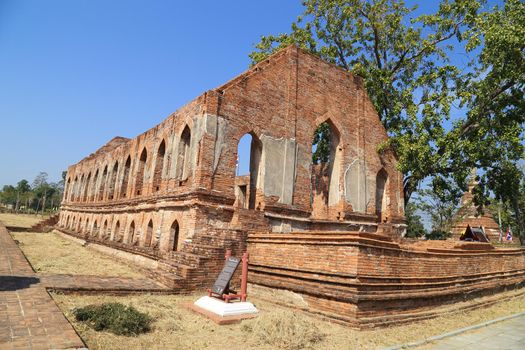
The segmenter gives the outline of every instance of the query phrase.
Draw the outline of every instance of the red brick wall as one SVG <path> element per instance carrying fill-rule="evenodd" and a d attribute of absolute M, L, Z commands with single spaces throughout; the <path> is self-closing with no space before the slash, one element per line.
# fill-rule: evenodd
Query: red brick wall
<path fill-rule="evenodd" d="M 488 244 L 465 243 L 457 246 L 425 243 L 397 244 L 380 235 L 357 233 L 345 233 L 305 234 L 292 233 L 288 234 L 251 234 L 247 242 L 250 255 L 250 282 L 290 290 L 302 294 L 309 302 L 308 309 L 359 327 L 389 324 L 436 316 L 447 305 L 463 301 L 471 302 L 468 307 L 474 307 L 478 298 L 508 289 L 522 286 L 525 282 L 525 249 L 494 249 Z"/>

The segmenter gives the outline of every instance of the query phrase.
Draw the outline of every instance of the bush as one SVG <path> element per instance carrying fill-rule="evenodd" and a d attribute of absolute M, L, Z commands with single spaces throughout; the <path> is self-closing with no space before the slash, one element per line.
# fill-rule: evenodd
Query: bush
<path fill-rule="evenodd" d="M 255 337 L 259 344 L 269 345 L 275 348 L 280 349 L 295 350 L 311 348 L 315 344 L 321 341 L 326 336 L 318 328 L 313 321 L 297 313 L 282 310 L 284 311 L 272 311 L 272 313 L 260 315 L 254 323 L 244 325 L 241 329 L 245 332 L 251 333 Z"/>
<path fill-rule="evenodd" d="M 451 233 L 441 230 L 433 230 L 425 236 L 428 240 L 445 240 L 450 237 L 451 237 Z"/>
<path fill-rule="evenodd" d="M 97 331 L 108 331 L 118 335 L 133 336 L 150 331 L 152 320 L 149 315 L 141 312 L 131 306 L 126 306 L 120 303 L 106 303 L 97 305 L 89 305 L 85 307 L 73 310 L 76 320 L 84 322 Z"/>

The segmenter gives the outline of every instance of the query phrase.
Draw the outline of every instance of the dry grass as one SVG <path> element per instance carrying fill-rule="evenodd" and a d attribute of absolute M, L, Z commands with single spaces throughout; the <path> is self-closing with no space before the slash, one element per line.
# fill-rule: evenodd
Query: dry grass
<path fill-rule="evenodd" d="M 458 313 L 407 325 L 378 330 L 358 331 L 296 311 L 279 307 L 265 300 L 273 300 L 300 308 L 306 306 L 306 302 L 297 294 L 287 291 L 279 291 L 257 286 L 249 286 L 250 298 L 261 312 L 256 319 L 244 321 L 241 325 L 218 326 L 208 320 L 185 309 L 181 303 L 195 300 L 201 295 L 183 296 L 151 295 L 117 296 L 98 296 L 53 294 L 54 299 L 91 349 L 241 349 L 375 349 L 418 340 L 514 313 L 525 311 L 525 296 L 518 296 L 518 292 L 501 293 L 500 298 L 508 296 L 514 298 L 483 309 Z M 75 242 L 67 240 L 53 233 L 14 233 L 13 237 L 21 242 L 20 246 L 37 271 L 53 273 L 82 274 L 137 277 L 141 276 L 129 267 L 88 249 Z M 120 302 L 126 305 L 131 305 L 153 317 L 153 331 L 136 337 L 119 336 L 106 332 L 98 332 L 75 320 L 71 310 L 75 308 L 103 302 Z M 22 216 L 15 216 L 16 221 Z"/>
<path fill-rule="evenodd" d="M 117 261 L 107 257 L 101 253 L 89 249 L 76 242 L 65 239 L 53 233 L 42 233 L 20 232 L 18 233 L 11 233 L 14 239 L 20 241 L 19 245 L 36 272 L 63 274 L 109 276 L 128 277 L 145 277 L 133 268 Z"/>
<path fill-rule="evenodd" d="M 20 214 L 0 213 L 0 221 L 2 221 L 5 226 L 12 226 L 17 227 L 28 228 L 41 221 L 47 218 L 47 216 L 35 215 L 24 214 Z"/>
<path fill-rule="evenodd" d="M 53 294 L 54 299 L 91 349 L 221 349 L 225 348 L 229 350 L 244 349 L 375 349 L 418 340 L 499 317 L 525 311 L 525 296 L 517 296 L 513 299 L 483 309 L 458 313 L 412 324 L 384 329 L 365 331 L 352 330 L 344 326 L 319 319 L 293 310 L 283 309 L 265 301 L 260 300 L 255 296 L 259 291 L 253 294 L 251 299 L 260 311 L 259 317 L 236 325 L 218 326 L 206 319 L 187 310 L 182 306 L 183 302 L 196 300 L 200 295 L 186 296 L 148 295 L 122 296 L 88 296 Z M 123 337 L 104 332 L 97 332 L 76 321 L 71 312 L 73 308 L 101 302 L 119 302 L 136 307 L 140 311 L 147 313 L 155 319 L 152 332 L 135 337 Z M 516 295 L 516 292 L 507 292 L 506 296 Z"/>

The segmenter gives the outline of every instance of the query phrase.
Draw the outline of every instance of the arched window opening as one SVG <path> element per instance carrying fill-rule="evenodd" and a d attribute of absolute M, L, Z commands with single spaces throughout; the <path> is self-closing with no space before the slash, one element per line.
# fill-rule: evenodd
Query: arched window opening
<path fill-rule="evenodd" d="M 96 220 L 95 219 L 91 233 L 91 235 L 96 237 L 97 236 L 99 232 L 98 231 L 98 225 Z"/>
<path fill-rule="evenodd" d="M 385 218 L 384 216 L 386 212 L 387 206 L 387 188 L 388 176 L 387 172 L 382 168 L 377 174 L 376 179 L 376 200 L 375 202 L 376 214 L 378 217 L 378 221 L 382 222 Z"/>
<path fill-rule="evenodd" d="M 170 231 L 170 239 L 172 250 L 173 251 L 177 251 L 178 246 L 179 234 L 179 225 L 177 221 L 175 220 L 171 226 Z"/>
<path fill-rule="evenodd" d="M 75 180 L 74 180 L 70 195 L 70 201 L 75 201 L 76 198 L 75 198 L 78 185 L 78 177 L 75 177 Z"/>
<path fill-rule="evenodd" d="M 102 175 L 101 180 L 99 187 L 99 191 L 98 196 L 99 201 L 103 200 L 106 187 L 106 182 L 108 170 L 107 164 L 104 168 Z"/>
<path fill-rule="evenodd" d="M 76 217 L 73 217 L 72 222 L 71 228 L 72 230 L 76 230 Z"/>
<path fill-rule="evenodd" d="M 95 200 L 96 192 L 96 187 L 99 180 L 99 170 L 97 169 L 94 176 L 93 177 L 92 181 L 92 185 L 88 195 L 88 201 L 92 201 L 91 202 Z"/>
<path fill-rule="evenodd" d="M 78 224 L 78 228 L 77 226 L 76 231 L 81 233 L 83 230 L 82 222 L 82 218 L 80 218 Z"/>
<path fill-rule="evenodd" d="M 190 161 L 190 152 L 191 136 L 191 132 L 188 126 L 186 125 L 181 135 L 178 149 L 177 166 L 177 178 L 182 181 L 187 179 L 189 175 L 190 171 L 191 162 Z"/>
<path fill-rule="evenodd" d="M 82 175 L 79 182 L 76 192 L 75 196 L 76 200 L 76 201 L 80 202 L 82 199 L 82 191 L 84 187 L 84 182 L 85 178 L 84 175 Z"/>
<path fill-rule="evenodd" d="M 103 240 L 107 240 L 109 238 L 110 234 L 108 226 L 108 224 L 107 220 L 105 220 L 103 225 L 101 235 Z"/>
<path fill-rule="evenodd" d="M 88 219 L 87 217 L 86 222 L 83 232 L 85 233 L 89 233 L 90 232 L 89 229 L 89 218 Z"/>
<path fill-rule="evenodd" d="M 147 227 L 144 242 L 144 246 L 146 247 L 150 247 L 152 242 L 153 232 L 153 224 L 152 220 L 150 220 Z"/>
<path fill-rule="evenodd" d="M 87 201 L 88 199 L 89 187 L 90 189 L 91 183 L 91 173 L 89 173 L 87 179 L 84 189 L 84 192 L 82 197 L 82 201 Z"/>
<path fill-rule="evenodd" d="M 66 218 L 65 226 L 64 227 L 68 229 L 69 229 L 69 222 L 70 218 L 69 214 Z"/>
<path fill-rule="evenodd" d="M 129 228 L 129 232 L 128 234 L 129 240 L 128 238 L 129 244 L 130 244 L 134 246 L 137 245 L 138 241 L 136 234 L 135 226 L 134 221 L 132 221 Z"/>
<path fill-rule="evenodd" d="M 248 133 L 243 135 L 239 141 L 237 149 L 237 157 L 235 187 L 236 202 L 238 207 L 250 209 L 255 209 L 256 205 L 256 197 L 259 175 L 259 167 L 262 151 L 262 144 L 261 142 L 254 133 Z"/>
<path fill-rule="evenodd" d="M 118 160 L 114 165 L 111 172 L 109 183 L 109 188 L 108 199 L 111 200 L 113 199 L 115 192 L 117 178 L 118 168 Z"/>
<path fill-rule="evenodd" d="M 156 157 L 155 166 L 153 177 L 153 190 L 155 191 L 159 191 L 162 179 L 164 163 L 164 161 L 166 153 L 166 145 L 164 139 L 159 146 Z"/>
<path fill-rule="evenodd" d="M 124 169 L 123 180 L 120 192 L 120 196 L 121 198 L 125 198 L 127 194 L 127 190 L 129 182 L 131 163 L 131 159 L 129 155 L 125 163 Z"/>
<path fill-rule="evenodd" d="M 120 226 L 120 222 L 118 220 L 115 225 L 115 229 L 113 239 L 117 242 L 122 242 L 123 237 Z"/>
<path fill-rule="evenodd" d="M 313 136 L 312 147 L 312 172 L 311 177 L 312 187 L 311 202 L 314 213 L 326 212 L 329 206 L 336 205 L 339 201 L 339 176 L 341 169 L 342 150 L 339 132 L 330 120 L 320 124 L 316 129 Z"/>
<path fill-rule="evenodd" d="M 136 180 L 136 194 L 141 196 L 143 187 L 145 174 L 145 168 L 147 160 L 147 153 L 146 148 L 144 148 L 140 155 L 138 168 Z"/>

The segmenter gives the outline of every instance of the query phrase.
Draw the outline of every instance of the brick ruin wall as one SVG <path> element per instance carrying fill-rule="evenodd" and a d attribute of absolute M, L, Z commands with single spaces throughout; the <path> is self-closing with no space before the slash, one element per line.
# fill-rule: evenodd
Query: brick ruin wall
<path fill-rule="evenodd" d="M 117 137 L 94 153 L 68 168 L 65 191 L 57 229 L 105 249 L 111 249 L 139 264 L 153 277 L 177 290 L 186 291 L 210 286 L 222 266 L 225 251 L 230 248 L 236 256 L 248 249 L 251 255 L 250 281 L 303 293 L 313 308 L 350 323 L 359 324 L 356 320 L 369 312 L 379 317 L 386 313 L 366 304 L 366 300 L 378 300 L 377 307 L 401 313 L 407 304 L 388 303 L 383 293 L 371 290 L 357 276 L 383 274 L 385 288 L 399 294 L 411 288 L 403 279 L 428 278 L 427 284 L 441 271 L 437 264 L 445 262 L 452 267 L 463 262 L 454 255 L 440 259 L 428 257 L 429 265 L 418 272 L 410 259 L 427 259 L 400 247 L 398 242 L 404 230 L 402 175 L 396 168 L 395 155 L 390 149 L 378 154 L 378 149 L 387 139 L 387 134 L 365 92 L 361 79 L 294 47 L 289 47 L 222 86 L 207 92 L 174 113 L 157 126 L 132 139 Z M 331 128 L 332 142 L 329 167 L 318 173 L 312 162 L 312 138 L 317 126 L 326 121 Z M 252 136 L 250 176 L 236 177 L 237 149 L 240 140 L 246 133 Z M 480 264 L 485 258 L 480 254 L 474 261 Z M 523 269 L 517 259 L 513 270 Z M 426 296 L 435 299 L 430 291 Z"/>
<path fill-rule="evenodd" d="M 490 244 L 433 242 L 426 247 L 419 243 L 407 244 L 393 242 L 389 238 L 375 234 L 357 233 L 351 234 L 329 233 L 286 235 L 265 234 L 259 233 L 248 236 L 248 248 L 251 253 L 250 278 L 255 283 L 270 287 L 287 289 L 301 294 L 309 310 L 360 328 L 383 326 L 423 319 L 437 316 L 453 304 L 465 302 L 464 308 L 487 306 L 487 301 L 483 298 L 502 291 L 522 287 L 525 281 L 525 253 L 523 249 L 494 249 Z M 454 304 L 456 311 L 461 309 Z"/>

